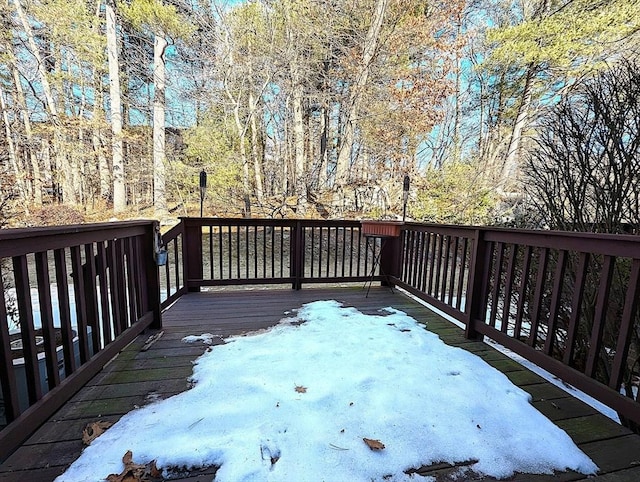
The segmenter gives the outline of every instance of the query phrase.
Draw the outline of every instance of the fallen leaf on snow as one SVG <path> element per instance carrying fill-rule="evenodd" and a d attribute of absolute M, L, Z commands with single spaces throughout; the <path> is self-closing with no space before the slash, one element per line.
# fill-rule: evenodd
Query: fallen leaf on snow
<path fill-rule="evenodd" d="M 307 392 L 307 388 L 303 386 L 296 386 L 295 389 L 296 392 L 299 393 L 305 393 Z"/>
<path fill-rule="evenodd" d="M 371 450 L 381 450 L 385 448 L 384 444 L 378 440 L 373 439 L 363 438 L 363 440 L 366 444 Z"/>
<path fill-rule="evenodd" d="M 98 422 L 89 423 L 83 430 L 82 440 L 84 445 L 89 445 L 98 437 L 114 424 L 112 422 L 102 421 L 96 421 Z"/>
<path fill-rule="evenodd" d="M 133 456 L 130 450 L 125 453 L 122 460 L 125 466 L 123 472 L 119 474 L 110 474 L 107 478 L 107 482 L 150 482 L 160 480 L 162 480 L 162 473 L 156 466 L 155 459 L 147 464 L 137 464 L 133 462 Z"/>

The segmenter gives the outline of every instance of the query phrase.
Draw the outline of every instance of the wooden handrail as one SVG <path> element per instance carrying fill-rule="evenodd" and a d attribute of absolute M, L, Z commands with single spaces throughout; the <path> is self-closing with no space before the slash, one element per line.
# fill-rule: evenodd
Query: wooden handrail
<path fill-rule="evenodd" d="M 622 385 L 638 375 L 632 361 L 640 356 L 638 300 L 640 289 L 640 238 L 634 236 L 403 223 L 399 235 L 382 241 L 374 236 L 365 236 L 359 221 L 324 220 L 183 218 L 158 240 L 158 224 L 150 220 L 34 229 L 0 230 L 0 258 L 6 260 L 0 271 L 15 295 L 28 378 L 28 392 L 22 399 L 17 393 L 13 363 L 10 358 L 9 316 L 4 287 L 0 284 L 0 376 L 9 424 L 0 434 L 0 459 L 51 413 L 100 368 L 101 364 L 148 325 L 161 326 L 160 311 L 185 293 L 209 286 L 261 284 L 287 284 L 296 290 L 309 283 L 381 281 L 400 286 L 465 324 L 468 338 L 490 337 L 617 410 L 624 422 L 637 429 L 640 424 L 640 409 L 637 392 L 620 393 Z M 31 289 L 39 297 L 47 386 L 41 387 L 35 329 Z M 167 261 L 159 270 L 154 261 L 154 248 L 167 250 Z M 59 319 L 63 349 L 59 352 L 54 343 L 54 321 Z M 58 353 L 62 353 L 64 372 L 56 372 Z"/>
<path fill-rule="evenodd" d="M 640 266 L 640 240 L 639 236 L 433 225 L 406 223 L 402 230 L 402 275 L 394 282 L 465 324 L 467 336 L 474 338 L 488 336 L 618 411 L 623 422 L 637 430 L 640 425 L 640 406 L 637 390 L 626 389 L 626 397 L 620 393 L 624 382 L 628 388 L 640 371 L 640 324 L 638 310 Z"/>
<path fill-rule="evenodd" d="M 31 432 L 47 419 L 129 342 L 148 326 L 161 326 L 161 315 L 158 273 L 153 254 L 157 221 L 129 221 L 123 222 L 54 227 L 0 230 L 0 347 L 2 351 L 0 374 L 4 411 L 0 426 L 0 460 L 4 460 Z M 22 351 L 18 361 L 12 355 L 12 342 L 20 343 Z M 25 376 L 24 383 L 18 384 L 18 376 Z M 18 386 L 27 386 L 26 392 L 18 391 Z M 36 334 L 44 339 L 41 345 L 36 339 Z M 10 322 L 15 330 L 10 333 Z"/>

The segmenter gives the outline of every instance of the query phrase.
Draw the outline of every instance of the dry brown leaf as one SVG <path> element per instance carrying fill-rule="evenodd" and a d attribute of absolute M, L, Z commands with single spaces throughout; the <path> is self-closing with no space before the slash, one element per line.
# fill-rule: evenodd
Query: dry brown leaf
<path fill-rule="evenodd" d="M 107 482 L 150 482 L 158 480 L 161 480 L 162 474 L 160 470 L 156 466 L 155 460 L 152 461 L 145 465 L 141 464 L 137 464 L 133 462 L 133 456 L 131 451 L 127 451 L 122 460 L 125 466 L 124 471 L 120 474 L 110 474 L 107 478 Z"/>
<path fill-rule="evenodd" d="M 296 386 L 295 389 L 296 392 L 299 393 L 305 393 L 307 392 L 307 388 L 303 386 Z"/>
<path fill-rule="evenodd" d="M 132 450 L 128 450 L 123 457 L 122 461 L 125 465 L 125 467 L 127 467 L 133 464 Z"/>
<path fill-rule="evenodd" d="M 90 423 L 83 429 L 83 433 L 82 440 L 84 445 L 89 445 L 98 437 L 114 424 L 112 422 L 102 421 L 98 421 L 96 422 Z"/>
<path fill-rule="evenodd" d="M 162 476 L 162 472 L 161 470 L 157 468 L 155 460 L 154 460 L 150 462 L 149 467 L 149 475 L 154 478 L 161 478 Z"/>
<path fill-rule="evenodd" d="M 371 450 L 381 450 L 385 448 L 384 444 L 378 440 L 373 439 L 363 438 L 363 440 L 366 444 Z"/>

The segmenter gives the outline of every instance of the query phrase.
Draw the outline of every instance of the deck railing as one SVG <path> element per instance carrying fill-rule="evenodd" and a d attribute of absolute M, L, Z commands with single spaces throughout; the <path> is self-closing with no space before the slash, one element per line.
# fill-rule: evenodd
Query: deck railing
<path fill-rule="evenodd" d="M 285 284 L 299 290 L 303 284 L 379 281 L 401 287 L 464 323 L 468 338 L 490 337 L 618 411 L 624 423 L 637 429 L 640 424 L 638 385 L 640 374 L 640 318 L 638 307 L 640 276 L 640 237 L 499 229 L 405 223 L 393 235 L 373 236 L 359 221 L 186 218 L 159 239 L 156 222 L 135 222 L 25 230 L 0 230 L 0 273 L 3 279 L 0 295 L 0 340 L 3 356 L 0 377 L 7 426 L 0 432 L 0 460 L 6 455 L 134 337 L 150 324 L 160 325 L 160 311 L 187 292 L 215 286 L 236 285 Z M 21 396 L 16 365 L 10 358 L 12 319 L 24 349 L 25 392 Z M 153 252 L 166 250 L 166 262 L 157 269 Z M 41 354 L 37 351 L 36 325 L 41 325 Z M 60 349 L 54 341 L 56 331 L 60 331 Z"/>
<path fill-rule="evenodd" d="M 402 275 L 394 282 L 464 323 L 468 337 L 489 337 L 619 412 L 622 422 L 637 430 L 640 426 L 640 407 L 638 389 L 640 378 L 640 316 L 638 309 L 640 266 L 640 237 L 628 235 L 601 235 L 582 233 L 453 227 L 409 223 L 404 226 L 401 241 Z"/>
<path fill-rule="evenodd" d="M 11 451 L 93 377 L 104 365 L 143 330 L 154 323 L 160 324 L 160 306 L 158 274 L 154 259 L 154 242 L 157 232 L 157 223 L 150 221 L 127 222 L 31 229 L 0 230 L 0 389 L 0 460 L 4 459 Z"/>
<path fill-rule="evenodd" d="M 182 218 L 181 223 L 163 236 L 163 243 L 168 249 L 168 262 L 161 271 L 163 306 L 167 306 L 186 291 L 199 291 L 202 287 L 213 286 L 276 284 L 289 284 L 294 288 L 300 288 L 303 283 L 360 282 L 384 279 L 379 267 L 375 262 L 383 248 L 389 250 L 381 241 L 364 235 L 359 221 L 281 220 L 249 219 Z"/>

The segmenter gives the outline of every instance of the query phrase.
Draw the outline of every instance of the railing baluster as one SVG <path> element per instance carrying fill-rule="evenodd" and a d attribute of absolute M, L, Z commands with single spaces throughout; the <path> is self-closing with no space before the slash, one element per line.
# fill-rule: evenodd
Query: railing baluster
<path fill-rule="evenodd" d="M 102 316 L 102 330 L 103 346 L 105 346 L 112 341 L 113 324 L 109 300 L 109 292 L 107 266 L 107 257 L 104 242 L 99 242 L 97 245 L 97 263 L 98 279 L 100 290 L 100 304 Z"/>
<path fill-rule="evenodd" d="M 229 263 L 228 267 L 229 279 L 233 279 L 233 261 L 232 232 L 232 227 L 230 224 L 228 227 L 228 255 Z"/>
<path fill-rule="evenodd" d="M 435 277 L 435 270 L 437 250 L 437 246 L 440 235 L 434 232 L 431 237 L 430 251 L 429 266 L 429 273 L 427 293 L 431 296 L 435 297 L 434 290 L 438 291 L 437 290 L 437 283 Z"/>
<path fill-rule="evenodd" d="M 409 237 L 409 253 L 408 257 L 409 261 L 409 266 L 407 272 L 407 283 L 412 285 L 413 275 L 416 268 L 416 237 L 418 234 L 414 231 L 412 231 Z"/>
<path fill-rule="evenodd" d="M 549 318 L 547 326 L 547 337 L 544 346 L 544 352 L 548 355 L 552 355 L 555 338 L 557 323 L 562 297 L 562 288 L 564 284 L 564 280 L 566 265 L 566 250 L 560 250 L 558 254 L 558 260 L 557 260 L 552 294 L 549 313 Z"/>
<path fill-rule="evenodd" d="M 594 322 L 591 331 L 590 346 L 585 371 L 586 375 L 592 378 L 594 377 L 597 369 L 597 364 L 602 347 L 602 339 L 606 316 L 606 312 L 613 274 L 615 258 L 611 256 L 605 256 L 602 269 L 600 273 L 600 281 L 594 315 Z"/>
<path fill-rule="evenodd" d="M 280 278 L 284 277 L 284 259 L 283 259 L 285 255 L 284 244 L 284 236 L 285 230 L 283 226 L 281 226 L 280 229 L 280 251 L 281 255 L 280 262 Z M 290 234 L 290 229 L 289 232 Z"/>
<path fill-rule="evenodd" d="M 74 288 L 76 312 L 76 318 L 78 331 L 80 358 L 80 363 L 83 364 L 87 362 L 90 357 L 88 342 L 88 337 L 85 293 L 83 289 L 84 283 L 84 277 L 81 254 L 79 246 L 72 246 L 70 250 L 72 266 L 72 273 Z"/>
<path fill-rule="evenodd" d="M 329 277 L 338 277 L 338 265 L 340 250 L 339 238 L 339 234 L 340 228 L 336 226 L 337 227 L 333 227 L 334 240 L 333 257 L 333 270 Z"/>
<path fill-rule="evenodd" d="M 130 251 L 133 276 L 133 282 L 135 286 L 135 291 L 136 295 L 135 300 L 137 319 L 144 315 L 144 292 L 143 287 L 145 286 L 144 281 L 144 275 L 142 272 L 141 261 L 147 252 L 141 245 L 141 238 L 136 236 L 135 238 L 131 238 L 131 251 Z M 180 289 L 177 258 L 178 254 L 177 240 L 174 240 L 174 257 L 176 260 L 174 266 L 176 273 L 176 288 Z"/>
<path fill-rule="evenodd" d="M 353 276 L 353 255 L 354 251 L 353 246 L 353 234 L 354 228 L 352 225 L 349 229 L 349 276 Z"/>
<path fill-rule="evenodd" d="M 219 254 L 219 261 L 220 265 L 219 278 L 221 280 L 225 279 L 224 276 L 223 264 L 224 264 L 223 241 L 223 230 L 222 225 L 217 226 L 218 230 L 218 234 Z"/>
<path fill-rule="evenodd" d="M 27 255 L 13 257 L 13 266 L 21 334 L 29 403 L 33 404 L 42 397 L 40 374 L 38 364 L 32 306 L 30 285 L 27 261 Z"/>
<path fill-rule="evenodd" d="M 264 227 L 263 225 L 262 240 L 262 257 L 263 261 L 262 272 L 262 278 L 266 278 L 267 276 L 267 242 L 266 244 L 268 227 L 266 224 Z"/>
<path fill-rule="evenodd" d="M 515 270 L 515 262 L 518 250 L 518 246 L 513 243 L 510 247 L 510 251 L 508 261 L 507 270 L 505 274 L 505 286 L 502 316 L 501 332 L 507 333 L 511 314 L 511 303 Z"/>
<path fill-rule="evenodd" d="M 625 294 L 625 301 L 620 326 L 612 368 L 609 382 L 609 386 L 616 391 L 620 388 L 624 374 L 624 366 L 628 356 L 630 346 L 633 323 L 634 318 L 636 315 L 638 304 L 640 281 L 640 259 L 634 259 L 632 265 L 629 280 L 629 284 Z"/>
<path fill-rule="evenodd" d="M 85 285 L 84 290 L 86 297 L 86 303 L 87 325 L 92 328 L 91 339 L 94 353 L 99 349 L 99 318 L 97 297 L 96 272 L 96 262 L 93 243 L 89 243 L 85 245 L 85 274 L 84 281 Z"/>
<path fill-rule="evenodd" d="M 136 308 L 137 300 L 138 297 L 136 291 L 137 285 L 134 270 L 134 265 L 136 264 L 133 257 L 133 238 L 126 238 L 123 242 L 125 260 L 123 260 L 126 271 L 126 287 L 128 295 L 128 307 L 129 315 L 132 325 L 139 318 L 139 314 Z M 170 262 L 168 258 L 165 266 L 169 266 Z M 171 277 L 167 274 L 167 280 Z M 176 285 L 176 292 L 178 288 Z"/>
<path fill-rule="evenodd" d="M 540 317 L 542 306 L 547 269 L 549 248 L 542 248 L 540 251 L 540 255 L 538 261 L 538 268 L 532 309 L 530 323 L 530 333 L 528 339 L 528 345 L 535 348 L 538 336 L 538 329 L 540 322 Z"/>
<path fill-rule="evenodd" d="M 420 259 L 422 255 L 423 247 L 422 245 L 423 237 L 421 232 L 415 232 L 413 260 L 412 261 L 413 270 L 412 274 L 410 278 L 410 283 L 413 287 L 417 287 L 418 281 L 420 278 Z"/>
<path fill-rule="evenodd" d="M 412 263 L 413 269 L 412 275 L 410 278 L 412 286 L 417 286 L 417 281 L 419 278 L 420 265 L 419 261 L 422 255 L 423 247 L 422 245 L 423 237 L 421 232 L 417 232 L 413 242 L 414 246 L 413 257 Z"/>
<path fill-rule="evenodd" d="M 123 324 L 120 300 L 123 295 L 121 292 L 120 286 L 116 272 L 116 264 L 117 266 L 115 243 L 114 239 L 107 242 L 107 264 L 109 275 L 109 283 L 111 295 L 111 305 L 113 316 L 113 323 L 114 333 L 116 337 L 121 334 Z"/>
<path fill-rule="evenodd" d="M 424 252 L 419 261 L 422 270 L 421 281 L 418 287 L 420 291 L 426 292 L 427 288 L 428 277 L 430 276 L 429 269 L 428 261 L 431 255 L 431 251 L 432 233 L 426 231 L 423 235 L 423 241 L 425 248 Z"/>
<path fill-rule="evenodd" d="M 118 282 L 120 286 L 120 307 L 123 322 L 122 329 L 123 332 L 132 325 L 135 320 L 129 318 L 129 311 L 127 307 L 128 302 L 127 297 L 127 292 L 125 272 L 124 241 L 123 237 L 116 239 L 116 248 L 117 270 Z"/>
<path fill-rule="evenodd" d="M 256 278 L 258 277 L 258 226 L 253 226 L 253 277 Z M 249 277 L 249 226 L 245 226 L 244 231 L 244 236 L 245 240 L 244 247 L 244 260 L 246 268 L 245 271 L 247 280 Z"/>
<path fill-rule="evenodd" d="M 168 259 L 167 260 L 167 261 L 163 268 L 164 269 L 165 281 L 166 285 L 167 297 L 171 296 L 171 282 L 170 263 Z M 178 288 L 176 285 L 176 292 Z M 168 245 L 166 248 L 168 249 Z"/>
<path fill-rule="evenodd" d="M 215 279 L 214 272 L 214 265 L 215 265 L 214 261 L 213 230 L 213 226 L 209 224 L 208 228 L 209 238 L 209 253 L 210 275 L 210 279 Z M 176 269 L 176 273 L 178 270 L 177 266 L 178 268 L 177 257 L 175 261 Z M 176 254 L 177 252 L 177 236 L 174 242 L 176 245 Z M 178 282 L 176 286 L 179 286 Z"/>
<path fill-rule="evenodd" d="M 319 232 L 318 237 L 319 241 L 318 256 L 318 276 L 322 277 L 322 270 L 323 262 L 322 264 L 323 250 L 323 228 L 319 226 Z"/>
<path fill-rule="evenodd" d="M 50 286 L 50 280 L 47 251 L 35 253 L 35 261 L 41 324 L 43 337 L 43 346 L 44 350 L 48 384 L 48 388 L 51 389 L 60 384 L 60 378 L 57 360 L 55 331 Z"/>
<path fill-rule="evenodd" d="M 458 266 L 458 257 L 459 243 L 460 239 L 459 236 L 453 236 L 453 248 L 451 251 L 451 270 L 449 284 L 449 288 L 447 302 L 451 306 L 453 306 L 454 292 L 456 287 L 455 282 L 456 278 L 456 274 Z"/>
<path fill-rule="evenodd" d="M 276 228 L 277 227 L 273 226 L 270 231 L 271 239 L 271 277 L 275 279 L 275 250 L 276 248 L 275 239 Z M 281 250 L 281 257 L 283 253 Z"/>
<path fill-rule="evenodd" d="M 357 255 L 357 275 L 361 275 L 360 267 L 361 267 L 362 245 L 362 237 L 363 239 L 362 231 L 359 227 L 357 231 L 358 232 L 357 241 L 358 248 Z M 366 272 L 366 267 L 365 269 L 365 274 Z"/>
<path fill-rule="evenodd" d="M 332 227 L 327 225 L 326 230 L 326 241 L 325 258 L 324 271 L 325 269 L 324 276 L 328 278 L 331 276 L 332 254 Z"/>
<path fill-rule="evenodd" d="M 240 231 L 240 227 L 236 227 L 236 234 L 235 238 L 236 244 L 236 248 L 238 255 L 237 257 L 236 255 L 236 279 L 240 279 L 241 277 L 241 266 L 240 262 L 241 258 L 240 254 L 241 252 Z M 248 239 L 247 242 L 248 244 Z"/>
<path fill-rule="evenodd" d="M 442 284 L 440 300 L 444 302 L 446 297 L 448 276 L 448 272 L 450 263 L 450 254 L 451 244 L 452 240 L 450 235 L 447 235 L 446 239 L 444 256 L 443 256 L 442 260 L 444 267 L 442 275 Z"/>
<path fill-rule="evenodd" d="M 58 305 L 60 318 L 65 371 L 65 376 L 70 376 L 76 369 L 76 362 L 73 347 L 73 333 L 71 321 L 68 284 L 68 277 L 66 263 L 65 249 L 56 249 L 54 252 L 54 257 L 56 276 L 56 280 L 58 295 Z"/>
<path fill-rule="evenodd" d="M 514 328 L 514 338 L 520 339 L 523 319 L 526 302 L 526 289 L 528 284 L 532 255 L 532 250 L 531 246 L 526 246 L 524 252 L 521 278 L 518 293 L 518 298 L 516 316 Z"/>
<path fill-rule="evenodd" d="M 441 298 L 439 296 L 441 289 L 440 283 L 441 279 L 441 267 L 442 263 L 443 247 L 444 239 L 445 235 L 440 234 L 438 237 L 438 242 L 437 253 L 438 259 L 436 263 L 435 262 L 436 268 L 435 283 L 434 289 L 435 291 L 433 296 L 437 299 Z"/>
<path fill-rule="evenodd" d="M 462 299 L 465 287 L 465 274 L 469 272 L 469 266 L 467 262 L 468 238 L 464 237 L 463 239 L 463 243 L 460 255 L 461 260 L 458 278 L 458 287 L 456 303 L 455 309 L 461 310 L 462 304 Z M 466 279 L 466 282 L 469 283 L 469 279 Z"/>
<path fill-rule="evenodd" d="M 495 328 L 499 301 L 502 277 L 502 267 L 505 247 L 504 244 L 499 242 L 496 245 L 497 254 L 493 272 L 494 273 L 493 278 L 494 276 L 491 299 L 491 307 L 489 321 L 490 326 Z"/>

